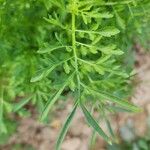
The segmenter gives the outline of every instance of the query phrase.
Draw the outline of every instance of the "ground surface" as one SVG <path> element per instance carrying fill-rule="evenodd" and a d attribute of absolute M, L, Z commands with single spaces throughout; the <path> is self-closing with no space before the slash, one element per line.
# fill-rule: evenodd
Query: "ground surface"
<path fill-rule="evenodd" d="M 138 73 L 136 78 L 139 80 L 133 96 L 131 99 L 134 103 L 144 108 L 144 111 L 138 114 L 119 114 L 113 117 L 112 122 L 114 128 L 118 134 L 120 136 L 126 140 L 132 140 L 136 134 L 141 136 L 146 133 L 147 126 L 147 122 L 150 115 L 150 54 L 145 54 L 142 52 L 138 52 L 136 59 L 137 63 L 136 64 L 136 70 Z M 19 144 L 30 145 L 36 150 L 54 150 L 54 145 L 61 126 L 63 124 L 66 117 L 72 108 L 72 103 L 68 103 L 65 108 L 57 112 L 55 118 L 48 127 L 38 123 L 35 119 L 30 118 L 26 119 L 22 119 L 20 124 L 15 135 L 13 135 L 7 145 L 2 148 L 1 146 L 0 150 L 12 150 L 12 145 Z M 62 150 L 88 150 L 89 137 L 90 137 L 92 131 L 85 123 L 82 113 L 78 110 L 68 134 L 62 146 Z M 96 145 L 95 150 L 105 150 L 105 143 L 102 139 L 98 139 Z M 24 150 L 22 147 L 16 150 Z M 26 150 L 30 150 L 28 147 Z"/>

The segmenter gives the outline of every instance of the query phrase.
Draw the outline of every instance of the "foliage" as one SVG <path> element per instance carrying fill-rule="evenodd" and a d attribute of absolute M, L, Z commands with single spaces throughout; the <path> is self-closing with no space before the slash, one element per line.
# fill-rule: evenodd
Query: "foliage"
<path fill-rule="evenodd" d="M 72 0 L 68 1 L 64 0 L 41 0 L 37 1 L 31 0 L 27 2 L 24 0 L 0 0 L 0 7 L 0 70 L 0 132 L 6 133 L 7 129 L 5 123 L 5 119 L 9 119 L 9 114 L 15 113 L 20 114 L 25 110 L 25 105 L 29 104 L 35 106 L 41 115 L 40 120 L 47 121 L 49 112 L 61 96 L 65 96 L 70 92 L 74 98 L 75 105 L 64 126 L 59 137 L 56 149 L 60 149 L 60 145 L 75 114 L 77 107 L 81 107 L 88 124 L 105 139 L 109 143 L 113 142 L 111 135 L 106 135 L 97 122 L 92 116 L 90 109 L 104 111 L 107 116 L 109 112 L 116 112 L 117 108 L 135 112 L 139 111 L 139 108 L 131 104 L 126 100 L 129 94 L 130 90 L 128 85 L 132 75 L 132 68 L 126 60 L 131 39 L 136 35 L 142 33 L 142 29 L 140 20 L 144 21 L 144 26 L 148 26 L 147 23 L 149 18 L 147 14 L 148 12 L 149 0 L 140 1 L 128 0 L 123 1 L 119 0 L 115 1 L 97 0 L 86 1 L 82 0 Z"/>
<path fill-rule="evenodd" d="M 120 144 L 115 144 L 111 146 L 108 146 L 108 150 L 127 150 L 125 149 L 132 150 L 134 149 L 139 150 L 149 150 L 150 146 L 150 140 L 149 136 L 144 136 L 146 137 L 140 137 L 138 138 L 134 141 L 130 142 L 126 142 L 124 141 Z"/>

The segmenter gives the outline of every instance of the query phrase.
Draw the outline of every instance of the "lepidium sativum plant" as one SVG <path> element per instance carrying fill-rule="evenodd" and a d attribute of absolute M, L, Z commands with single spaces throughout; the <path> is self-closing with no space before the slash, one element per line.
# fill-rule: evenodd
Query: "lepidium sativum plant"
<path fill-rule="evenodd" d="M 9 113 L 15 113 L 22 114 L 26 104 L 35 105 L 41 115 L 40 119 L 43 121 L 47 120 L 48 115 L 61 96 L 71 93 L 73 98 L 74 104 L 72 111 L 68 117 L 60 133 L 56 146 L 56 150 L 59 150 L 71 122 L 76 112 L 77 108 L 81 109 L 88 124 L 93 128 L 94 132 L 99 134 L 106 141 L 111 144 L 115 139 L 108 118 L 108 114 L 119 110 L 133 112 L 141 110 L 127 101 L 127 95 L 129 95 L 130 89 L 129 82 L 132 75 L 131 68 L 128 63 L 124 62 L 128 48 L 128 44 L 137 32 L 139 35 L 142 28 L 140 23 L 141 17 L 145 20 L 143 25 L 147 25 L 148 15 L 149 0 L 142 1 L 128 0 L 113 0 L 109 1 L 103 0 L 92 0 L 88 1 L 82 0 L 43 0 L 26 2 L 22 0 L 9 1 L 1 0 L 0 12 L 1 16 L 0 49 L 1 47 L 0 86 L 1 95 L 0 102 L 0 130 L 7 133 L 7 125 L 5 125 Z M 101 117 L 105 118 L 110 134 L 106 134 L 100 126 L 97 119 L 92 116 L 95 110 L 99 112 Z M 16 101 L 16 97 L 23 97 L 21 101 Z"/>
<path fill-rule="evenodd" d="M 81 108 L 85 116 L 87 123 L 105 140 L 109 143 L 113 142 L 113 138 L 104 132 L 93 117 L 90 111 L 91 109 L 97 109 L 105 114 L 109 111 L 112 111 L 112 107 L 117 106 L 127 110 L 135 112 L 139 111 L 139 108 L 120 98 L 118 94 L 124 90 L 123 84 L 125 86 L 131 74 L 122 69 L 116 58 L 125 53 L 121 50 L 120 50 L 116 43 L 120 31 L 116 26 L 115 22 L 118 22 L 118 26 L 125 31 L 125 22 L 118 13 L 131 5 L 136 5 L 134 1 L 126 1 L 110 2 L 91 0 L 93 1 L 81 1 L 77 0 L 65 1 L 56 1 L 52 0 L 49 4 L 49 13 L 48 18 L 44 18 L 50 25 L 50 41 L 46 42 L 37 52 L 44 57 L 45 66 L 40 68 L 31 80 L 31 82 L 39 81 L 44 78 L 49 78 L 52 82 L 52 88 L 58 85 L 56 91 L 47 102 L 40 118 L 44 120 L 53 106 L 56 102 L 61 94 L 65 90 L 71 90 L 74 98 L 74 107 L 62 129 L 56 145 L 56 149 L 60 149 L 60 146 L 78 106 Z"/>

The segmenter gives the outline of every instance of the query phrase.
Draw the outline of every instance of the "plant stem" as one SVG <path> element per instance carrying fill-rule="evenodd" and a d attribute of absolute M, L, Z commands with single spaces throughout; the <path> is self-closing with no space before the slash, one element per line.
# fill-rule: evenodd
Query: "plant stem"
<path fill-rule="evenodd" d="M 78 87 L 78 99 L 80 99 L 81 95 L 80 90 L 81 92 L 80 81 L 79 70 L 78 63 L 78 59 L 76 49 L 76 18 L 75 13 L 76 12 L 72 11 L 72 44 L 74 57 L 75 67 L 76 74 Z M 73 2 L 73 6 L 75 9 L 76 1 L 75 0 Z"/>

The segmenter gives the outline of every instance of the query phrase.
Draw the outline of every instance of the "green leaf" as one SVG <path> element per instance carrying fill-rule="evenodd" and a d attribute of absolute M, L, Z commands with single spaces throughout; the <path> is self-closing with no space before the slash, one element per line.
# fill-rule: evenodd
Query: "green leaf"
<path fill-rule="evenodd" d="M 82 13 L 81 13 L 83 20 L 85 24 L 89 24 L 88 23 L 86 16 Z"/>
<path fill-rule="evenodd" d="M 58 99 L 65 88 L 72 78 L 74 74 L 74 72 L 68 79 L 61 87 L 57 93 L 56 93 L 52 99 L 50 98 L 47 102 L 43 111 L 42 110 L 41 121 L 45 121 L 44 120 L 47 116 L 52 107 Z"/>
<path fill-rule="evenodd" d="M 33 97 L 30 97 L 22 99 L 19 103 L 15 104 L 13 108 L 13 112 L 16 112 L 26 105 L 31 99 Z"/>
<path fill-rule="evenodd" d="M 118 47 L 114 44 L 108 44 L 110 45 L 99 47 L 96 48 L 105 54 L 110 55 L 110 54 L 117 55 L 121 55 L 125 53 L 121 50 L 119 49 L 115 49 Z"/>
<path fill-rule="evenodd" d="M 125 22 L 119 15 L 116 11 L 116 16 L 117 22 L 121 29 L 122 28 L 124 31 L 126 27 Z"/>
<path fill-rule="evenodd" d="M 109 132 L 114 139 L 115 137 L 115 135 L 112 128 L 110 123 L 108 119 L 104 120 L 106 121 L 107 129 L 108 127 Z"/>
<path fill-rule="evenodd" d="M 91 47 L 90 49 L 89 47 L 89 51 L 94 54 L 97 54 L 98 53 L 96 48 L 95 47 Z"/>
<path fill-rule="evenodd" d="M 106 69 L 101 66 L 99 66 L 95 65 L 94 67 L 95 71 L 102 75 L 104 75 L 105 71 L 105 70 Z"/>
<path fill-rule="evenodd" d="M 38 70 L 34 76 L 34 77 L 31 78 L 30 82 L 35 82 L 39 81 L 44 78 L 45 74 L 45 69 L 40 69 L 42 70 Z"/>
<path fill-rule="evenodd" d="M 144 150 L 149 150 L 148 142 L 146 140 L 142 139 L 138 142 L 139 147 Z"/>
<path fill-rule="evenodd" d="M 75 114 L 77 107 L 77 103 L 74 108 L 68 117 L 62 129 L 61 130 L 61 131 L 56 144 L 56 150 L 60 150 L 61 145 L 64 139 L 69 127 L 72 120 Z"/>
<path fill-rule="evenodd" d="M 37 71 L 35 75 L 31 78 L 30 82 L 36 82 L 41 80 L 45 77 L 52 71 L 53 71 L 53 69 L 58 65 L 54 65 L 52 66 L 51 66 L 47 68 L 42 69 Z"/>
<path fill-rule="evenodd" d="M 82 46 L 81 47 L 81 54 L 84 56 L 86 56 L 88 52 L 88 49 L 86 47 Z"/>
<path fill-rule="evenodd" d="M 113 16 L 114 15 L 108 12 L 104 12 L 99 14 L 100 18 L 112 18 Z"/>
<path fill-rule="evenodd" d="M 111 18 L 114 16 L 108 12 L 101 12 L 103 13 L 95 12 L 84 12 L 83 14 L 88 17 L 93 18 Z"/>
<path fill-rule="evenodd" d="M 69 88 L 73 91 L 75 91 L 76 87 L 76 85 L 74 81 L 75 80 L 71 80 L 69 84 Z"/>
<path fill-rule="evenodd" d="M 79 33 L 79 34 L 83 33 L 92 34 L 96 34 L 100 35 L 104 37 L 110 37 L 115 35 L 121 32 L 119 31 L 121 30 L 116 29 L 118 28 L 112 27 L 108 27 L 106 28 L 101 31 L 85 30 L 77 30 L 75 31 Z"/>
<path fill-rule="evenodd" d="M 83 104 L 80 104 L 83 112 L 88 123 L 101 137 L 102 135 L 102 138 L 110 144 L 111 144 L 111 140 L 110 139 L 104 132 L 100 127 L 98 124 L 89 112 L 84 106 Z"/>
<path fill-rule="evenodd" d="M 112 51 L 117 47 L 115 44 L 108 44 L 110 45 L 98 47 L 98 49 L 104 53 L 104 54 L 108 54 Z"/>
<path fill-rule="evenodd" d="M 94 149 L 96 143 L 97 135 L 95 129 L 92 133 L 92 134 L 90 141 L 90 145 L 89 143 L 90 147 L 89 145 L 90 149 Z"/>
<path fill-rule="evenodd" d="M 68 47 L 70 46 L 57 45 L 52 45 L 54 46 L 45 47 L 44 49 L 44 47 L 39 49 L 37 52 L 40 54 L 49 53 L 55 50 Z"/>
<path fill-rule="evenodd" d="M 58 99 L 65 88 L 67 84 L 65 83 L 54 96 L 51 100 L 51 97 L 46 104 L 43 111 L 42 110 L 41 121 L 45 121 L 44 120 L 48 114 L 54 104 Z"/>
<path fill-rule="evenodd" d="M 35 75 L 31 78 L 30 82 L 36 82 L 41 80 L 49 75 L 49 73 L 50 73 L 58 66 L 64 63 L 64 62 L 68 62 L 67 61 L 72 59 L 74 57 L 69 57 L 71 58 L 68 58 L 62 61 L 58 62 L 52 62 L 52 65 L 51 63 L 49 67 L 48 65 L 48 67 L 37 71 Z"/>
<path fill-rule="evenodd" d="M 69 74 L 71 69 L 66 61 L 63 66 L 66 73 L 67 74 Z"/>
<path fill-rule="evenodd" d="M 112 27 L 108 27 L 106 28 L 101 31 L 100 32 L 101 35 L 105 37 L 110 37 L 115 35 L 121 32 L 116 28 Z"/>
<path fill-rule="evenodd" d="M 139 112 L 141 109 L 133 105 L 127 101 L 121 99 L 115 96 L 110 94 L 110 93 L 102 91 L 99 91 L 99 94 L 102 98 L 107 99 L 110 101 L 114 102 L 123 107 L 126 109 L 130 110 L 134 112 Z"/>
<path fill-rule="evenodd" d="M 83 86 L 93 93 L 96 93 L 94 94 L 98 95 L 103 99 L 108 100 L 121 106 L 126 109 L 131 110 L 133 112 L 138 112 L 142 110 L 138 107 L 132 104 L 127 101 L 123 100 L 116 96 L 112 95 L 109 93 L 105 91 L 97 90 L 89 88 L 86 86 L 82 84 Z"/>
<path fill-rule="evenodd" d="M 131 111 L 124 108 L 117 106 L 111 105 L 105 108 L 112 113 L 126 112 L 130 113 Z"/>
<path fill-rule="evenodd" d="M 123 51 L 119 49 L 116 49 L 111 52 L 111 53 L 115 55 L 123 55 L 125 53 Z"/>
<path fill-rule="evenodd" d="M 66 27 L 62 24 L 61 23 L 58 18 L 55 19 L 50 16 L 52 15 L 49 15 L 49 18 L 45 18 L 44 16 L 44 20 L 51 24 L 55 26 L 61 27 L 62 29 L 66 29 Z"/>

